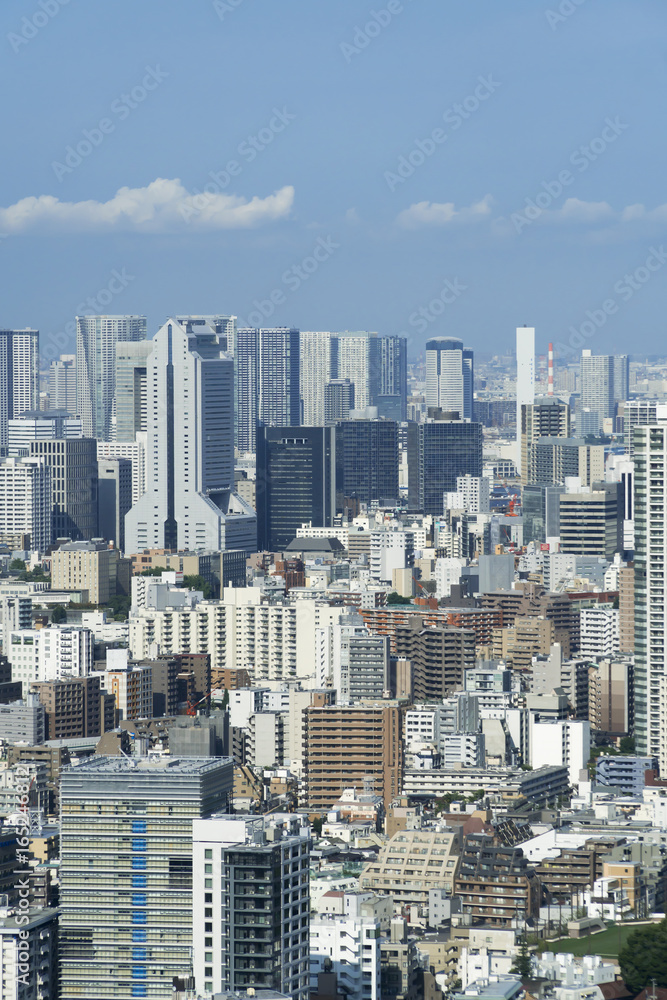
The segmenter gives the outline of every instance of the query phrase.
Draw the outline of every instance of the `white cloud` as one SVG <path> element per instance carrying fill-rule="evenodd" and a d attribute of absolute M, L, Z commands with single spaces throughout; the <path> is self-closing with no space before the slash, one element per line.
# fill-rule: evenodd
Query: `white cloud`
<path fill-rule="evenodd" d="M 613 219 L 615 212 L 607 202 L 588 202 L 575 198 L 568 198 L 558 210 L 545 214 L 552 216 L 559 221 L 578 223 L 594 223 Z"/>
<path fill-rule="evenodd" d="M 440 203 L 424 201 L 412 204 L 409 208 L 402 211 L 397 218 L 397 223 L 403 227 L 412 229 L 428 226 L 443 226 L 454 222 L 465 223 L 475 222 L 490 215 L 492 199 L 490 195 L 486 195 L 481 201 L 475 203 L 468 207 L 457 209 L 453 202 L 445 203 Z"/>
<path fill-rule="evenodd" d="M 30 231 L 63 232 L 91 232 L 130 231 L 154 233 L 200 230 L 246 229 L 288 217 L 294 201 L 294 187 L 286 186 L 264 198 L 255 196 L 248 201 L 244 197 L 222 193 L 207 193 L 191 195 L 178 179 L 159 178 L 146 186 L 137 188 L 121 187 L 108 202 L 94 201 L 64 202 L 51 195 L 30 196 L 0 211 L 0 229 L 10 234 Z"/>

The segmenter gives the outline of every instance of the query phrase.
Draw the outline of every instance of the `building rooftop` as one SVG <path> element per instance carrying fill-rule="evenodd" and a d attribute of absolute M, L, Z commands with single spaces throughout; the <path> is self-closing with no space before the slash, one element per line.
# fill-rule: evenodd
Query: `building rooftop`
<path fill-rule="evenodd" d="M 193 775 L 204 774 L 217 768 L 223 763 L 231 763 L 233 758 L 223 757 L 175 757 L 154 755 L 146 757 L 104 756 L 92 757 L 82 761 L 76 765 L 67 769 L 68 774 L 72 772 L 99 775 L 115 775 L 135 771 L 152 773 Z"/>

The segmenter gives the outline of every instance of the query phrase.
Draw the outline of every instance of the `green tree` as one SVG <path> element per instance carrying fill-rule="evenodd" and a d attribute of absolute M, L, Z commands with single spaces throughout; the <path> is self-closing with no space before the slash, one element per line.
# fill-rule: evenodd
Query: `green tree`
<path fill-rule="evenodd" d="M 141 571 L 138 575 L 145 576 L 157 577 L 161 576 L 164 571 L 167 571 L 162 567 L 149 567 Z"/>
<path fill-rule="evenodd" d="M 655 979 L 656 987 L 667 987 L 667 918 L 656 924 L 645 925 L 629 935 L 625 945 L 618 954 L 622 978 L 633 995 L 651 984 L 651 980 Z"/>
<path fill-rule="evenodd" d="M 194 590 L 203 592 L 204 599 L 209 600 L 214 596 L 212 586 L 200 575 L 184 575 L 183 580 L 183 587 Z"/>
<path fill-rule="evenodd" d="M 635 738 L 632 736 L 626 736 L 621 738 L 619 746 L 620 752 L 623 755 L 634 755 L 636 748 Z"/>
<path fill-rule="evenodd" d="M 312 819 L 311 826 L 314 834 L 319 837 L 321 835 L 323 823 L 323 816 L 317 816 Z"/>
<path fill-rule="evenodd" d="M 123 621 L 127 620 L 131 603 L 131 599 L 130 595 L 117 594 L 110 598 L 109 605 L 116 621 Z"/>
<path fill-rule="evenodd" d="M 11 561 L 9 566 L 9 570 L 23 572 L 26 570 L 26 564 L 23 560 L 16 558 Z"/>
<path fill-rule="evenodd" d="M 404 597 L 400 595 L 396 592 L 392 592 L 387 595 L 386 602 L 387 605 L 397 605 L 410 604 L 412 603 L 412 599 L 408 597 Z"/>
<path fill-rule="evenodd" d="M 51 620 L 52 624 L 59 624 L 67 622 L 67 615 L 66 608 L 62 605 L 57 605 L 52 609 Z"/>
<path fill-rule="evenodd" d="M 510 971 L 518 976 L 523 980 L 530 979 L 532 974 L 531 955 L 525 933 L 521 938 L 520 947 L 513 966 Z"/>

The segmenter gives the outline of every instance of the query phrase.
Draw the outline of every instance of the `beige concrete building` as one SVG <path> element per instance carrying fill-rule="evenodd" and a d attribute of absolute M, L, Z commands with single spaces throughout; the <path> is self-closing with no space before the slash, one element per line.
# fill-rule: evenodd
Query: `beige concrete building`
<path fill-rule="evenodd" d="M 51 554 L 52 589 L 57 590 L 88 590 L 88 603 L 103 604 L 118 593 L 118 574 L 120 558 L 120 551 L 114 548 L 109 548 L 105 542 L 95 539 L 91 541 L 69 542 L 62 545 Z"/>
<path fill-rule="evenodd" d="M 634 717 L 632 700 L 633 682 L 633 666 L 631 660 L 613 659 L 601 659 L 596 664 L 589 667 L 589 704 L 588 717 L 593 729 L 621 736 L 630 732 L 633 727 Z"/>
<path fill-rule="evenodd" d="M 430 889 L 445 889 L 449 895 L 453 894 L 461 847 L 461 831 L 444 828 L 440 830 L 403 830 L 395 833 L 381 850 L 376 861 L 368 863 L 360 875 L 360 887 L 378 894 L 391 895 L 397 908 L 411 904 L 428 906 Z"/>
<path fill-rule="evenodd" d="M 630 563 L 619 570 L 618 578 L 619 594 L 619 652 L 624 653 L 634 653 L 635 635 L 635 577 L 634 564 Z"/>

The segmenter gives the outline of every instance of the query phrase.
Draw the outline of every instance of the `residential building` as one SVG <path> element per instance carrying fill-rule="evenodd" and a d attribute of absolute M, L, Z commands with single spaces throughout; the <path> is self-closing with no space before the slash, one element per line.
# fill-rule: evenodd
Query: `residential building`
<path fill-rule="evenodd" d="M 13 545 L 14 540 L 24 539 L 26 548 L 45 553 L 52 540 L 52 499 L 51 470 L 44 459 L 18 458 L 12 457 L 0 462 L 0 543 Z"/>
<path fill-rule="evenodd" d="M 543 484 L 563 484 L 568 477 L 580 478 L 582 486 L 587 487 L 604 478 L 604 446 L 588 444 L 583 438 L 542 437 L 535 440 L 531 447 L 531 467 L 529 471 L 532 483 Z"/>
<path fill-rule="evenodd" d="M 596 759 L 596 781 L 601 784 L 621 789 L 624 794 L 640 797 L 647 783 L 646 779 L 647 773 L 653 778 L 658 774 L 658 760 L 654 757 L 631 756 L 625 755 L 602 755 Z"/>
<path fill-rule="evenodd" d="M 456 491 L 445 494 L 445 509 L 460 509 L 470 513 L 490 513 L 490 480 L 487 476 L 477 477 L 469 475 L 457 476 Z"/>
<path fill-rule="evenodd" d="M 629 395 L 629 359 L 627 355 L 611 356 L 594 356 L 589 348 L 582 351 L 580 367 L 581 409 L 588 409 L 598 415 L 598 424 L 597 431 L 602 430 L 604 420 L 615 416 L 618 403 L 627 400 Z"/>
<path fill-rule="evenodd" d="M 441 337 L 428 340 L 426 344 L 426 406 L 438 409 L 457 412 L 461 420 L 473 420 L 473 411 L 474 356 L 472 350 L 464 349 L 462 341 L 452 337 Z"/>
<path fill-rule="evenodd" d="M 225 351 L 226 338 L 207 325 L 192 327 L 170 319 L 159 330 L 152 341 L 153 349 L 147 360 L 148 384 L 148 429 L 146 494 L 132 506 L 125 519 L 126 551 L 137 552 L 151 548 L 207 550 L 239 549 L 255 551 L 256 518 L 254 512 L 239 500 L 234 491 L 234 365 L 232 357 Z"/>
<path fill-rule="evenodd" d="M 337 377 L 349 379 L 354 386 L 355 409 L 362 410 L 375 405 L 375 401 L 381 387 L 380 360 L 380 339 L 376 333 L 363 331 L 353 332 L 336 333 L 338 344 L 338 360 Z"/>
<path fill-rule="evenodd" d="M 115 728 L 115 701 L 113 695 L 107 695 L 101 687 L 99 675 L 72 677 L 32 684 L 32 690 L 39 699 L 45 713 L 45 740 L 54 740 L 99 737 L 104 733 Z"/>
<path fill-rule="evenodd" d="M 0 370 L 3 374 L 0 380 L 0 456 L 6 456 L 8 443 L 8 422 L 26 411 L 39 409 L 39 331 L 27 328 L 20 330 L 0 329 Z"/>
<path fill-rule="evenodd" d="M 578 785 L 581 775 L 589 760 L 591 748 L 590 725 L 588 720 L 559 719 L 540 720 L 539 716 L 531 712 L 529 719 L 529 734 L 530 764 L 534 769 L 550 765 L 567 767 L 570 785 Z"/>
<path fill-rule="evenodd" d="M 600 605 L 590 608 L 582 608 L 580 612 L 580 634 L 579 653 L 580 657 L 603 658 L 611 659 L 619 653 L 619 609 Z"/>
<path fill-rule="evenodd" d="M 305 522 L 326 526 L 332 524 L 336 510 L 336 441 L 334 427 L 260 426 L 257 437 L 257 517 L 258 545 L 260 550 L 283 551 L 296 536 L 297 528 Z"/>
<path fill-rule="evenodd" d="M 381 973 L 381 922 L 368 906 L 364 908 L 364 903 L 371 898 L 366 894 L 341 892 L 345 911 L 338 913 L 319 913 L 311 919 L 310 934 L 310 991 L 317 993 L 318 977 L 326 972 L 335 975 L 339 989 L 350 1000 L 373 1000 L 380 996 Z"/>
<path fill-rule="evenodd" d="M 634 562 L 620 568 L 618 574 L 619 604 L 619 653 L 634 653 L 635 639 L 635 575 Z"/>
<path fill-rule="evenodd" d="M 634 730 L 634 715 L 633 680 L 634 668 L 631 657 L 625 659 L 600 659 L 596 664 L 589 667 L 589 695 L 588 716 L 592 729 L 616 736 L 626 735 Z"/>
<path fill-rule="evenodd" d="M 70 415 L 67 411 L 50 408 L 46 411 L 38 410 L 29 410 L 8 421 L 8 455 L 22 457 L 30 455 L 31 449 L 31 442 L 40 440 L 45 441 L 52 441 L 58 439 L 76 439 L 82 437 L 81 421 L 76 417 Z"/>
<path fill-rule="evenodd" d="M 51 470 L 52 507 L 52 541 L 63 538 L 75 540 L 88 540 L 97 536 L 98 497 L 97 492 L 97 464 L 96 441 L 88 438 L 68 439 L 36 440 L 30 442 L 30 458 L 41 458 Z"/>
<path fill-rule="evenodd" d="M 76 356 L 63 354 L 56 360 L 52 361 L 49 370 L 49 409 L 63 410 L 72 415 L 77 415 L 76 388 Z"/>
<path fill-rule="evenodd" d="M 300 382 L 299 371 L 300 334 L 296 328 L 264 328 L 260 329 L 240 328 L 237 332 L 234 356 L 236 383 L 237 445 L 240 452 L 255 451 L 257 427 L 261 424 L 269 427 L 298 426 L 301 422 Z"/>
<path fill-rule="evenodd" d="M 254 986 L 260 998 L 265 990 L 280 990 L 296 1000 L 308 1000 L 310 902 L 309 895 L 310 829 L 293 814 L 274 814 L 270 817 L 216 814 L 208 818 L 195 819 L 192 825 L 193 892 L 192 896 L 193 964 L 196 987 L 210 995 Z"/>
<path fill-rule="evenodd" d="M 51 558 L 52 588 L 60 590 L 87 590 L 89 603 L 98 605 L 108 603 L 109 599 L 119 593 L 118 580 L 121 557 L 118 549 L 109 547 L 107 543 L 97 538 L 90 541 L 80 541 L 66 542 L 52 552 Z"/>
<path fill-rule="evenodd" d="M 408 496 L 410 508 L 427 514 L 442 515 L 444 494 L 455 491 L 458 477 L 466 474 L 479 478 L 482 473 L 482 424 L 451 418 L 451 414 L 441 411 L 429 410 L 429 417 L 424 423 L 408 425 L 408 469 L 409 475 Z"/>
<path fill-rule="evenodd" d="M 304 728 L 304 773 L 307 808 L 312 811 L 327 811 L 346 788 L 353 787 L 363 788 L 370 777 L 373 781 L 374 791 L 382 796 L 386 808 L 400 791 L 402 776 L 401 711 L 395 703 L 377 702 L 350 706 L 330 705 L 322 707 L 308 707 L 303 710 Z"/>
<path fill-rule="evenodd" d="M 338 363 L 338 339 L 334 333 L 318 331 L 301 331 L 299 347 L 300 387 L 302 406 L 302 421 L 305 426 L 323 426 L 331 422 L 327 417 L 327 391 L 331 383 L 341 387 L 341 392 L 332 393 L 329 402 L 329 406 L 336 399 L 335 411 L 340 408 L 345 398 L 352 400 L 347 412 L 354 406 L 354 387 L 350 379 L 337 379 Z M 344 414 L 335 415 L 334 419 L 344 419 Z"/>
<path fill-rule="evenodd" d="M 390 335 L 378 338 L 379 383 L 374 401 L 379 416 L 401 422 L 407 420 L 407 338 Z"/>
<path fill-rule="evenodd" d="M 90 629 L 65 626 L 50 626 L 42 629 L 24 629 L 10 632 L 7 653 L 12 668 L 12 681 L 22 683 L 23 697 L 26 697 L 34 683 L 71 677 L 85 677 L 90 673 L 94 660 L 94 636 Z"/>
<path fill-rule="evenodd" d="M 545 808 L 548 804 L 555 806 L 560 796 L 567 794 L 569 787 L 568 772 L 565 766 L 550 765 L 529 771 L 509 767 L 469 768 L 419 768 L 405 769 L 403 791 L 406 796 L 428 800 L 452 793 L 462 798 L 477 793 L 483 788 L 488 795 L 500 794 L 510 799 L 522 796 L 534 804 L 534 808 Z"/>
<path fill-rule="evenodd" d="M 413 695 L 415 701 L 433 701 L 447 697 L 452 691 L 462 688 L 466 669 L 475 667 L 475 633 L 470 630 L 455 628 L 419 628 L 420 622 L 396 628 L 396 653 L 399 658 L 410 660 L 413 671 Z"/>
<path fill-rule="evenodd" d="M 340 513 L 354 501 L 364 504 L 396 505 L 399 496 L 398 479 L 398 424 L 391 420 L 342 420 L 335 427 L 335 447 L 337 470 L 337 495 L 336 510 Z"/>
<path fill-rule="evenodd" d="M 396 833 L 380 849 L 377 860 L 366 863 L 360 877 L 360 888 L 381 895 L 388 895 L 392 897 L 396 906 L 417 905 L 428 906 L 430 890 L 443 889 L 451 896 L 454 891 L 454 886 L 462 843 L 460 830 L 456 831 L 443 827 L 438 829 L 418 830 L 403 830 Z"/>
<path fill-rule="evenodd" d="M 355 405 L 354 394 L 354 384 L 348 379 L 332 379 L 324 386 L 324 425 L 330 426 L 341 420 L 348 420 Z"/>
<path fill-rule="evenodd" d="M 0 908 L 0 958 L 2 970 L 2 988 L 5 997 L 29 1000 L 49 1000 L 58 995 L 58 909 L 31 906 L 27 909 L 19 908 L 18 901 L 12 906 L 7 906 L 5 896 L 5 905 Z"/>
<path fill-rule="evenodd" d="M 525 922 L 538 917 L 541 899 L 541 888 L 539 880 L 520 848 L 493 845 L 493 837 L 485 835 L 469 835 L 465 841 L 455 882 L 455 893 L 461 897 L 462 912 L 470 914 L 473 924 L 487 924 L 493 927 L 525 926 Z"/>
<path fill-rule="evenodd" d="M 667 419 L 667 404 L 658 400 L 634 399 L 629 400 L 626 398 L 622 403 L 624 441 L 625 449 L 631 460 L 634 455 L 634 427 L 643 426 L 659 423 Z"/>
<path fill-rule="evenodd" d="M 141 995 L 167 1000 L 173 996 L 173 979 L 190 977 L 192 969 L 193 920 L 193 889 L 203 873 L 203 865 L 193 872 L 193 821 L 226 809 L 232 786 L 232 762 L 230 758 L 122 757 L 91 757 L 63 770 L 61 779 L 60 964 L 62 1000 L 74 1000 L 86 994 L 99 1000 L 126 1000 Z"/>
<path fill-rule="evenodd" d="M 147 326 L 145 316 L 131 315 L 89 315 L 76 317 L 77 331 L 76 351 L 77 413 L 81 417 L 84 436 L 88 438 L 99 438 L 109 441 L 112 436 L 114 403 L 116 382 L 116 343 L 126 341 L 145 341 Z"/>
<path fill-rule="evenodd" d="M 147 719 L 153 717 L 153 681 L 151 664 L 130 663 L 127 649 L 107 649 L 106 670 L 100 674 L 100 681 L 105 691 L 114 696 L 116 711 L 120 720 L 135 719 Z"/>
<path fill-rule="evenodd" d="M 531 403 L 521 404 L 521 459 L 522 481 L 524 485 L 541 481 L 532 447 L 543 438 L 570 438 L 570 413 L 568 404 L 553 396 L 538 397 Z"/>

